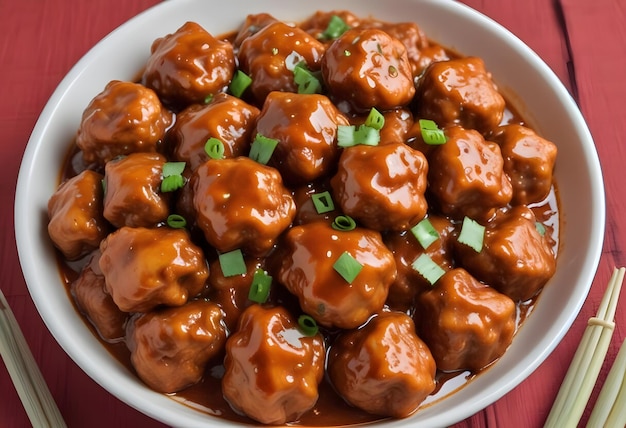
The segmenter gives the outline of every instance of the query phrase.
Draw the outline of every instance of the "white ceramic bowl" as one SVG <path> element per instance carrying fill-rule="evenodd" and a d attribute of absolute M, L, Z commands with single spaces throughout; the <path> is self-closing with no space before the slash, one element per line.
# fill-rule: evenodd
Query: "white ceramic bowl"
<path fill-rule="evenodd" d="M 604 192 L 600 167 L 592 138 L 576 105 L 555 75 L 526 45 L 493 21 L 457 2 L 446 0 L 319 0 L 312 2 L 284 2 L 280 0 L 244 0 L 222 3 L 217 13 L 205 0 L 178 0 L 164 2 L 132 19 L 105 38 L 78 62 L 51 97 L 35 127 L 25 153 L 18 180 L 15 210 L 16 234 L 20 259 L 27 284 L 37 308 L 50 331 L 68 354 L 89 376 L 120 399 L 151 417 L 173 426 L 223 425 L 227 423 L 196 411 L 149 389 L 106 351 L 75 312 L 60 281 L 51 245 L 46 232 L 46 205 L 57 184 L 60 166 L 87 104 L 112 79 L 132 79 L 146 61 L 152 40 L 174 31 L 186 21 L 195 20 L 215 35 L 237 28 L 246 13 L 269 12 L 281 19 L 300 20 L 316 10 L 349 9 L 362 16 L 372 15 L 388 21 L 415 21 L 433 39 L 464 54 L 482 56 L 498 84 L 542 135 L 556 143 L 560 149 L 556 170 L 561 206 L 561 251 L 556 274 L 546 287 L 535 309 L 517 335 L 508 351 L 495 365 L 458 391 L 426 407 L 407 420 L 387 422 L 388 427 L 410 422 L 421 427 L 448 426 L 473 414 L 494 402 L 530 375 L 558 344 L 576 317 L 587 295 L 600 257 L 604 228 Z"/>

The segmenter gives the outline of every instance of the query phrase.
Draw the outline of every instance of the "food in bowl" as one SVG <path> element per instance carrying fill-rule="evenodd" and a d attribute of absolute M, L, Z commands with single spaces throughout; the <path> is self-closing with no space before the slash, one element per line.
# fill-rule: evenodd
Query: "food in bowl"
<path fill-rule="evenodd" d="M 111 81 L 86 108 L 62 174 L 62 183 L 49 202 L 49 235 L 56 246 L 72 298 L 103 341 L 154 390 L 195 400 L 231 419 L 272 424 L 296 423 L 314 424 L 329 402 L 342 409 L 330 423 L 342 424 L 410 416 L 452 376 L 475 376 L 503 356 L 526 312 L 557 267 L 559 206 L 553 174 L 557 146 L 537 134 L 503 97 L 481 58 L 462 56 L 429 40 L 416 24 L 397 24 L 359 17 L 347 11 L 319 12 L 295 26 L 263 13 L 248 15 L 239 31 L 217 38 L 193 21 L 156 40 L 140 78 L 135 82 Z"/>

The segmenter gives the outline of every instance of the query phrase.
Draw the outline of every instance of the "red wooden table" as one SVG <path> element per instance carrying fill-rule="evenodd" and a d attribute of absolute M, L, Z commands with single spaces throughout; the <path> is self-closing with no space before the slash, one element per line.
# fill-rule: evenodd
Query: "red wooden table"
<path fill-rule="evenodd" d="M 0 205 L 0 285 L 21 325 L 28 342 L 68 426 L 73 427 L 156 427 L 163 426 L 129 407 L 108 393 L 84 374 L 62 350 L 44 326 L 29 295 L 18 262 L 13 225 L 13 202 L 19 163 L 31 131 L 44 105 L 56 86 L 74 63 L 93 45 L 120 24 L 141 11 L 155 4 L 158 0 L 0 0 L 0 142 L 2 149 L 0 160 L 0 195 L 5 202 Z M 588 318 L 594 316 L 613 267 L 626 265 L 626 221 L 621 218 L 622 208 L 626 207 L 626 186 L 622 185 L 624 164 L 626 160 L 626 121 L 623 103 L 626 97 L 626 8 L 622 0 L 465 0 L 464 2 L 501 23 L 529 45 L 547 62 L 576 98 L 594 136 L 603 169 L 607 196 L 607 224 L 603 254 L 590 294 L 571 330 L 549 358 L 523 383 L 491 406 L 458 424 L 455 428 L 478 427 L 540 427 L 544 422 L 584 330 Z M 4 366 L 0 364 L 0 426 L 13 428 L 30 425 Z M 621 304 L 616 319 L 617 327 L 595 391 L 590 402 L 592 406 L 621 343 L 626 336 L 626 308 Z M 582 419 L 588 418 L 589 407 Z"/>

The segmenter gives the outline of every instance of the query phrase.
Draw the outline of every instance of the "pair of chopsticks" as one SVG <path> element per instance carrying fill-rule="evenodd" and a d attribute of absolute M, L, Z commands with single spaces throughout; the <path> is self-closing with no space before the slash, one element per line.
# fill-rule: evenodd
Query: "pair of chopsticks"
<path fill-rule="evenodd" d="M 577 427 L 591 394 L 607 353 L 615 325 L 614 318 L 626 268 L 622 267 L 614 270 L 595 317 L 590 318 L 582 338 L 545 424 L 543 428 L 560 428 Z M 595 405 L 587 425 L 588 428 L 621 428 L 626 426 L 626 345 L 623 343 Z"/>
<path fill-rule="evenodd" d="M 48 427 L 52 428 L 67 427 L 41 373 L 13 313 L 10 308 L 4 295 L 0 289 L 0 354 L 5 364 L 33 427 Z"/>

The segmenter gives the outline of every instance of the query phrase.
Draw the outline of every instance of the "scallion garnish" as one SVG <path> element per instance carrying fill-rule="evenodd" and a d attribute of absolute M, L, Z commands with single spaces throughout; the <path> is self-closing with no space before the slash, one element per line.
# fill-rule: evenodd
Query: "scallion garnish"
<path fill-rule="evenodd" d="M 163 164 L 162 173 L 161 192 L 172 192 L 179 189 L 183 187 L 185 183 L 185 180 L 182 174 L 185 168 L 186 162 L 167 162 Z"/>
<path fill-rule="evenodd" d="M 224 156 L 225 149 L 224 145 L 220 139 L 214 137 L 210 137 L 206 142 L 204 148 L 205 152 L 210 158 L 215 159 L 222 159 Z"/>
<path fill-rule="evenodd" d="M 252 83 L 252 78 L 242 71 L 241 70 L 237 70 L 229 86 L 229 90 L 232 95 L 238 98 L 240 98 L 245 91 Z"/>
<path fill-rule="evenodd" d="M 546 232 L 546 228 L 545 227 L 541 222 L 537 221 L 535 224 L 536 229 L 542 237 L 543 236 L 544 236 Z"/>
<path fill-rule="evenodd" d="M 249 157 L 259 163 L 264 164 L 268 163 L 275 149 L 278 144 L 278 140 L 267 137 L 260 134 L 257 134 L 251 146 Z"/>
<path fill-rule="evenodd" d="M 437 231 L 429 220 L 428 218 L 424 218 L 418 223 L 410 229 L 412 233 L 424 249 L 426 249 L 434 242 L 440 237 Z"/>
<path fill-rule="evenodd" d="M 298 94 L 313 94 L 321 92 L 321 84 L 319 79 L 315 75 L 315 74 L 308 69 L 304 61 L 297 64 L 293 69 L 294 81 L 298 87 Z"/>
<path fill-rule="evenodd" d="M 342 18 L 336 15 L 332 15 L 325 30 L 321 35 L 322 38 L 328 40 L 332 40 L 336 39 L 351 28 Z"/>
<path fill-rule="evenodd" d="M 318 333 L 319 329 L 315 319 L 308 315 L 301 315 L 298 319 L 298 323 L 300 331 L 306 336 L 314 336 Z"/>
<path fill-rule="evenodd" d="M 458 242 L 466 245 L 478 252 L 482 250 L 484 238 L 485 228 L 484 226 L 473 220 L 468 217 L 465 217 L 462 224 L 461 231 L 458 237 Z"/>
<path fill-rule="evenodd" d="M 249 300 L 253 301 L 257 303 L 265 303 L 269 296 L 272 281 L 272 277 L 265 272 L 265 271 L 261 269 L 257 269 L 254 273 L 248 296 Z"/>
<path fill-rule="evenodd" d="M 347 282 L 351 284 L 358 275 L 364 266 L 359 262 L 351 255 L 346 251 L 337 259 L 333 265 L 334 270 Z"/>
<path fill-rule="evenodd" d="M 376 108 L 372 108 L 365 121 L 364 125 L 377 130 L 381 130 L 383 128 L 385 121 L 384 116 Z"/>
<path fill-rule="evenodd" d="M 425 119 L 420 119 L 419 122 L 422 137 L 425 143 L 431 145 L 439 145 L 443 144 L 447 142 L 447 138 L 444 133 L 437 125 L 434 121 Z"/>
<path fill-rule="evenodd" d="M 207 104 L 208 104 L 213 100 L 214 96 L 213 94 L 211 94 L 207 95 L 204 99 L 204 103 Z"/>
<path fill-rule="evenodd" d="M 354 219 L 349 216 L 345 215 L 338 215 L 334 220 L 331 226 L 333 229 L 341 231 L 350 231 L 356 229 L 356 223 Z"/>
<path fill-rule="evenodd" d="M 319 214 L 323 214 L 334 210 L 334 203 L 331 196 L 330 192 L 327 191 L 311 195 L 311 198 L 317 213 Z"/>
<path fill-rule="evenodd" d="M 354 146 L 360 144 L 373 146 L 378 145 L 380 138 L 380 131 L 372 127 L 363 124 L 357 127 L 353 125 L 339 125 L 337 131 L 337 138 L 338 146 L 344 148 Z"/>
<path fill-rule="evenodd" d="M 443 269 L 436 263 L 432 259 L 428 254 L 423 253 L 411 264 L 412 268 L 416 271 L 423 277 L 433 286 L 445 273 L 444 269 Z"/>
<path fill-rule="evenodd" d="M 242 275 L 246 273 L 247 269 L 243 255 L 241 249 L 237 249 L 232 251 L 224 253 L 219 253 L 219 261 L 222 272 L 225 277 L 229 277 L 237 275 Z"/>
<path fill-rule="evenodd" d="M 182 216 L 178 214 L 172 214 L 167 217 L 166 222 L 168 226 L 172 228 L 177 229 L 185 228 L 187 224 L 186 219 Z"/>

